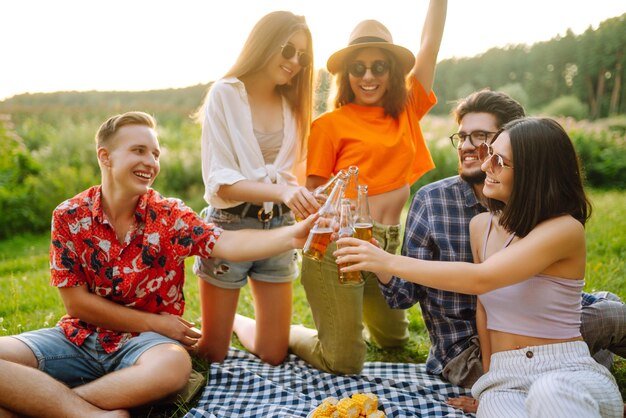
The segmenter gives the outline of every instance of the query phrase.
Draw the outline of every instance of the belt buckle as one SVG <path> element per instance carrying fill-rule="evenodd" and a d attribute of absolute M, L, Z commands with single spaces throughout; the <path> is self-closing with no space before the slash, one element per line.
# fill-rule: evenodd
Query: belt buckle
<path fill-rule="evenodd" d="M 257 214 L 257 217 L 260 222 L 267 223 L 273 218 L 273 209 L 268 212 L 265 212 L 264 207 L 260 208 Z"/>

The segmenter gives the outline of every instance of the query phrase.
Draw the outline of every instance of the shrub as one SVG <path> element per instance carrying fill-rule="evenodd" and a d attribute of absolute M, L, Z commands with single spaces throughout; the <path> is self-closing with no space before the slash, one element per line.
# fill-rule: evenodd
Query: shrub
<path fill-rule="evenodd" d="M 582 125 L 569 130 L 569 134 L 573 142 L 581 160 L 587 185 L 599 188 L 615 188 L 622 189 L 626 188 L 626 141 L 624 136 L 615 133 L 601 126 L 595 125 L 594 127 Z"/>
<path fill-rule="evenodd" d="M 541 113 L 551 116 L 571 117 L 577 120 L 581 120 L 587 117 L 588 111 L 586 105 L 581 102 L 576 96 L 562 96 L 554 100 L 544 107 Z"/>
<path fill-rule="evenodd" d="M 517 101 L 527 110 L 530 102 L 528 94 L 520 83 L 510 83 L 500 87 L 494 90 L 505 93 Z"/>

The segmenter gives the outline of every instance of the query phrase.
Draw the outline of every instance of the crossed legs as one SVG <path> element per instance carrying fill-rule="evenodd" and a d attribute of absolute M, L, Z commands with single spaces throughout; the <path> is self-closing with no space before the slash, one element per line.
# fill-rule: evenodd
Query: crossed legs
<path fill-rule="evenodd" d="M 0 408 L 4 408 L 0 416 L 12 416 L 9 412 L 32 416 L 65 416 L 69 417 L 100 416 L 128 416 L 126 409 L 142 405 L 164 397 L 184 387 L 191 371 L 191 361 L 187 352 L 180 346 L 173 344 L 159 344 L 145 351 L 132 366 L 109 373 L 88 383 L 71 389 L 38 369 L 38 361 L 29 347 L 21 341 L 11 337 L 0 337 L 0 375 L 11 377 L 0 379 Z"/>

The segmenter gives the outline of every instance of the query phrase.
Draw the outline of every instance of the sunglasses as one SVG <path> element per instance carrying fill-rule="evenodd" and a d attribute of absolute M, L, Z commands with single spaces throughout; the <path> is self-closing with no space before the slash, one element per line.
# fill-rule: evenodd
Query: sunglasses
<path fill-rule="evenodd" d="M 373 76 L 377 77 L 385 75 L 389 70 L 389 63 L 385 61 L 381 60 L 375 60 L 369 68 L 364 63 L 360 62 L 354 62 L 348 65 L 348 72 L 353 76 L 359 78 L 363 77 L 368 69 L 370 70 Z"/>
<path fill-rule="evenodd" d="M 453 146 L 458 149 L 462 147 L 463 143 L 469 139 L 470 144 L 475 148 L 481 144 L 487 142 L 490 137 L 498 134 L 498 132 L 493 132 L 480 130 L 476 130 L 469 133 L 460 132 L 452 134 L 449 138 Z"/>
<path fill-rule="evenodd" d="M 281 53 L 282 57 L 288 60 L 292 59 L 297 54 L 298 64 L 303 68 L 307 67 L 311 64 L 312 60 L 312 56 L 308 53 L 304 51 L 300 51 L 296 49 L 294 45 L 288 43 L 281 46 Z"/>
<path fill-rule="evenodd" d="M 505 161 L 504 157 L 498 154 L 494 154 L 492 146 L 485 142 L 478 145 L 478 150 L 479 158 L 482 163 L 489 161 L 491 171 L 495 174 L 499 174 L 503 168 L 513 169 L 512 165 L 508 165 Z"/>

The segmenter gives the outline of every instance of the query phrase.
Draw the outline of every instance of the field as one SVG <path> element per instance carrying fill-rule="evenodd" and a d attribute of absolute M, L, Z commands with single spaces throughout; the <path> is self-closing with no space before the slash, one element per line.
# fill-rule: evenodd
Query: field
<path fill-rule="evenodd" d="M 10 335 L 24 331 L 53 325 L 64 312 L 56 290 L 49 286 L 48 257 L 49 235 L 24 235 L 0 242 L 0 336 Z M 626 255 L 626 191 L 594 191 L 590 194 L 594 205 L 594 214 L 586 229 L 588 242 L 587 291 L 604 290 L 612 291 L 622 298 L 626 298 L 626 266 L 624 262 Z M 404 349 L 391 351 L 382 350 L 369 345 L 367 361 L 407 362 L 424 362 L 427 355 L 429 343 L 418 306 L 409 310 L 411 333 L 411 341 Z M 200 317 L 200 310 L 197 283 L 191 269 L 191 260 L 187 260 L 186 271 L 188 280 L 185 286 L 187 305 L 185 318 L 198 322 Z M 293 323 L 313 324 L 303 288 L 295 282 Z M 141 411 L 137 416 L 182 416 L 191 405 L 179 405 L 173 409 L 167 410 Z M 622 395 L 626 397 L 626 361 L 619 358 L 613 371 L 619 383 Z M 253 315 L 250 293 L 245 288 L 240 299 L 239 312 L 246 315 Z M 207 364 L 196 360 L 195 369 L 205 372 Z M 233 344 L 238 345 L 235 337 Z"/>

